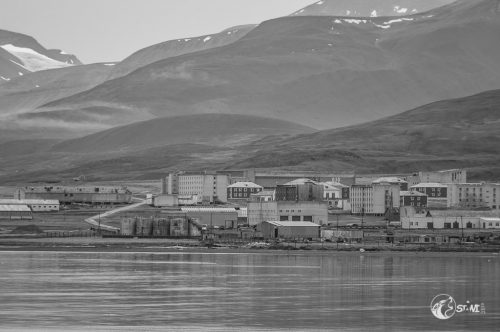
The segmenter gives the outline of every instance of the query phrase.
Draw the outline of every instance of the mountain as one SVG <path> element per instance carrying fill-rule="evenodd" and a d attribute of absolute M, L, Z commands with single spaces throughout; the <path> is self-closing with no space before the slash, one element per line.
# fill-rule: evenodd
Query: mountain
<path fill-rule="evenodd" d="M 456 0 L 321 0 L 293 13 L 292 16 L 335 16 L 368 17 L 377 17 L 404 16 L 423 12 L 449 4 Z"/>
<path fill-rule="evenodd" d="M 264 116 L 287 120 L 320 129 L 340 127 L 374 120 L 439 100 L 461 97 L 500 87 L 500 45 L 497 41 L 500 30 L 500 19 L 497 0 L 460 0 L 455 3 L 426 12 L 397 18 L 355 18 L 320 16 L 297 16 L 280 18 L 264 22 L 236 41 L 228 45 L 157 61 L 134 71 L 127 75 L 104 83 L 88 91 L 46 104 L 31 115 L 33 120 L 43 120 L 50 117 L 51 112 L 85 112 L 90 107 L 101 107 L 109 110 L 110 116 L 104 115 L 101 120 L 112 125 L 122 111 L 127 117 L 136 111 L 137 117 L 157 117 L 209 113 L 225 113 Z M 64 125 L 71 126 L 74 122 L 68 121 Z"/>
<path fill-rule="evenodd" d="M 54 49 L 50 50 L 45 48 L 41 45 L 32 37 L 22 34 L 4 30 L 0 30 L 0 84 L 13 78 L 32 72 L 49 69 L 60 68 L 82 64 L 74 55 L 67 54 L 63 51 Z"/>
<path fill-rule="evenodd" d="M 62 121 L 72 113 L 61 111 L 60 117 L 57 112 L 40 122 L 40 119 L 32 120 L 29 114 L 43 104 L 87 90 L 107 80 L 111 72 L 112 67 L 107 64 L 92 64 L 73 66 L 57 69 L 46 70 L 29 73 L 14 78 L 0 85 L 0 142 L 9 140 L 41 138 L 68 138 L 87 134 L 96 130 L 101 109 L 91 108 L 86 110 L 88 114 L 93 114 L 91 128 L 86 127 L 84 122 L 70 128 L 59 125 Z M 104 129 L 109 127 L 100 127 Z"/>
<path fill-rule="evenodd" d="M 281 137 L 314 132 L 312 128 L 281 120 L 253 116 L 222 114 L 202 114 L 155 119 L 114 128 L 84 137 L 62 142 L 53 147 L 51 151 L 79 153 L 95 153 L 119 151 L 132 151 L 161 146 L 184 144 L 203 144 L 215 146 L 224 146 L 228 147 L 245 144 L 270 135 L 277 135 Z"/>
<path fill-rule="evenodd" d="M 165 119 L 155 128 L 154 121 L 110 130 L 83 138 L 59 143 L 39 140 L 35 142 L 18 141 L 0 145 L 0 153 L 8 158 L 0 158 L 0 183 L 11 183 L 52 179 L 69 179 L 83 174 L 93 179 L 154 179 L 167 172 L 176 169 L 193 170 L 213 170 L 255 168 L 291 170 L 343 171 L 363 173 L 407 173 L 419 170 L 436 170 L 446 168 L 467 167 L 472 180 L 488 180 L 497 181 L 500 177 L 500 90 L 494 90 L 463 98 L 435 102 L 400 114 L 364 124 L 329 130 L 307 133 L 308 129 L 287 123 L 273 123 L 266 129 L 255 129 L 257 124 L 265 125 L 264 119 L 206 115 L 199 117 L 182 117 L 175 119 Z M 246 137 L 250 132 L 253 142 L 244 141 L 234 142 L 235 137 Z M 272 132 L 277 128 L 275 135 L 267 136 L 258 130 Z M 299 132 L 304 129 L 306 133 L 290 136 L 294 132 Z M 195 127 L 185 133 L 181 128 Z"/>
<path fill-rule="evenodd" d="M 140 50 L 126 58 L 115 66 L 112 73 L 111 78 L 115 78 L 123 76 L 139 68 L 163 59 L 174 57 L 185 54 L 196 52 L 229 44 L 241 38 L 255 27 L 255 25 L 244 25 L 230 28 L 216 34 L 172 40 L 157 44 Z"/>

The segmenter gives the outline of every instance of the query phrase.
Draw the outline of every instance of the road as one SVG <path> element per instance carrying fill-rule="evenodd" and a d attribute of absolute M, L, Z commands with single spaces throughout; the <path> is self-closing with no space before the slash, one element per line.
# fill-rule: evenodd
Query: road
<path fill-rule="evenodd" d="M 115 232 L 120 230 L 119 228 L 107 225 L 100 223 L 101 218 L 102 219 L 118 213 L 134 209 L 138 207 L 142 206 L 146 204 L 146 200 L 135 197 L 132 199 L 139 202 L 133 204 L 111 210 L 104 213 L 101 213 L 95 216 L 85 219 L 85 222 L 89 223 L 89 224 L 102 229 Z"/>

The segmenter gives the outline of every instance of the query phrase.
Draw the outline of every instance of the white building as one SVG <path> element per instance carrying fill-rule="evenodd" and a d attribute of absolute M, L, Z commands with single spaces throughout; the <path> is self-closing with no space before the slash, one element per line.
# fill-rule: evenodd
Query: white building
<path fill-rule="evenodd" d="M 349 196 L 350 187 L 337 182 L 329 181 L 327 182 L 322 182 L 319 184 L 323 185 L 324 198 L 326 202 L 327 201 L 329 208 L 339 209 L 350 212 L 351 208 Z"/>
<path fill-rule="evenodd" d="M 34 212 L 43 212 L 60 211 L 60 202 L 57 200 L 44 200 L 26 199 L 22 200 L 14 199 L 0 199 L 0 205 L 26 205 Z"/>
<path fill-rule="evenodd" d="M 496 183 L 482 183 L 467 183 L 453 184 L 449 185 L 449 194 L 452 208 L 453 207 L 472 209 L 479 208 L 489 208 L 495 210 L 500 210 L 500 184 Z"/>
<path fill-rule="evenodd" d="M 383 183 L 375 183 L 371 185 L 353 185 L 350 189 L 350 194 L 351 212 L 354 214 L 377 215 L 384 215 L 389 208 L 399 208 L 400 204 L 400 188 L 399 184 Z"/>
<path fill-rule="evenodd" d="M 255 194 L 262 191 L 265 188 L 252 182 L 237 182 L 227 187 L 227 200 L 249 200 L 252 194 Z"/>
<path fill-rule="evenodd" d="M 301 201 L 297 202 L 291 201 L 278 201 L 266 202 L 260 201 L 258 202 L 249 202 L 247 207 L 248 211 L 248 221 L 249 225 L 256 225 L 266 221 L 285 221 L 300 222 L 298 221 L 312 222 L 319 225 L 328 224 L 328 210 L 326 202 L 310 201 Z"/>
<path fill-rule="evenodd" d="M 228 175 L 204 173 L 184 173 L 170 174 L 166 179 L 166 184 L 167 194 L 178 194 L 183 196 L 188 195 L 197 195 L 201 202 L 199 203 L 213 203 L 217 201 L 223 202 L 227 202 L 227 188 L 229 184 L 229 179 Z"/>
<path fill-rule="evenodd" d="M 452 169 L 448 170 L 435 171 L 423 172 L 419 172 L 420 183 L 439 183 L 443 184 L 454 183 L 467 183 L 467 171 L 464 169 Z"/>
<path fill-rule="evenodd" d="M 401 217 L 402 229 L 500 229 L 500 218 L 474 217 L 441 217 L 443 216 L 435 217 L 427 216 L 424 214 L 420 215 L 416 215 L 412 217 Z"/>

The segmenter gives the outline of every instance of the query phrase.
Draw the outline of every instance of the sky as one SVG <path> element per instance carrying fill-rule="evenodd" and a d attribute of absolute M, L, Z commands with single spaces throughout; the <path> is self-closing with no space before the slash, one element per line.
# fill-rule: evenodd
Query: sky
<path fill-rule="evenodd" d="M 317 1 L 311 0 L 0 0 L 0 28 L 29 35 L 38 40 L 44 47 L 61 49 L 68 53 L 74 54 L 84 63 L 119 61 L 142 48 L 165 41 L 215 33 L 236 25 L 259 23 L 265 20 L 287 15 Z"/>

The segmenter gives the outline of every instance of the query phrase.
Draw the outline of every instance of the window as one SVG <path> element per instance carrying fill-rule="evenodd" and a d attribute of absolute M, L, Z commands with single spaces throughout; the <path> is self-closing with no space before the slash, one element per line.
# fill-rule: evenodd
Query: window
<path fill-rule="evenodd" d="M 289 217 L 287 216 L 280 216 L 280 221 L 289 221 Z"/>
<path fill-rule="evenodd" d="M 313 220 L 313 216 L 304 216 L 303 218 L 303 222 L 304 221 L 312 222 Z"/>
<path fill-rule="evenodd" d="M 292 221 L 301 221 L 301 217 L 299 216 L 292 216 Z"/>

